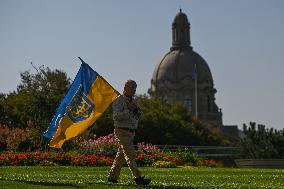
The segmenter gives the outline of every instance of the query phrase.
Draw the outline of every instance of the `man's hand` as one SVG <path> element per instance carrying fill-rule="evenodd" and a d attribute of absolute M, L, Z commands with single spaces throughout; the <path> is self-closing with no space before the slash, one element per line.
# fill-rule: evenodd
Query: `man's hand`
<path fill-rule="evenodd" d="M 130 111 L 134 111 L 137 107 L 135 103 L 128 101 L 127 102 L 127 106 L 129 110 Z"/>

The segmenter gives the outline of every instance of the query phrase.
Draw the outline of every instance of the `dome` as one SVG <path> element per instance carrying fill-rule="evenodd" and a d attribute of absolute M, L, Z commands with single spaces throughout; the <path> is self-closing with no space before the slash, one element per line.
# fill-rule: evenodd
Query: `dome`
<path fill-rule="evenodd" d="M 213 80 L 211 72 L 208 65 L 204 59 L 197 53 L 189 49 L 184 50 L 177 50 L 171 51 L 165 55 L 161 62 L 157 65 L 154 71 L 152 78 L 152 84 L 154 84 L 158 87 L 166 86 L 169 89 L 179 89 L 192 88 L 194 85 L 194 80 L 195 66 L 196 64 L 196 71 L 198 79 L 198 83 L 204 83 L 213 88 Z"/>
<path fill-rule="evenodd" d="M 210 87 L 213 88 L 213 80 L 211 72 L 208 65 L 204 59 L 197 53 L 193 51 L 191 46 L 190 39 L 190 29 L 188 20 L 186 15 L 180 9 L 179 13 L 176 15 L 172 24 L 172 47 L 170 48 L 170 52 L 167 53 L 156 67 L 152 76 L 150 93 L 155 96 L 167 96 L 172 89 L 176 92 L 172 92 L 172 97 L 178 100 L 179 99 L 178 94 L 182 94 L 186 93 L 190 96 L 192 96 L 192 91 L 194 91 L 195 83 L 194 73 L 197 73 L 197 82 L 199 88 L 206 88 Z"/>

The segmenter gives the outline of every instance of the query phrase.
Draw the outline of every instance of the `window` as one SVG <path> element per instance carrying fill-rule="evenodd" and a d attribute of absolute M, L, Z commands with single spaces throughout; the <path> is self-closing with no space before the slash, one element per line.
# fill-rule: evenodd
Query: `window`
<path fill-rule="evenodd" d="M 192 112 L 192 99 L 190 98 L 185 98 L 184 100 L 184 104 L 185 104 L 189 112 Z"/>

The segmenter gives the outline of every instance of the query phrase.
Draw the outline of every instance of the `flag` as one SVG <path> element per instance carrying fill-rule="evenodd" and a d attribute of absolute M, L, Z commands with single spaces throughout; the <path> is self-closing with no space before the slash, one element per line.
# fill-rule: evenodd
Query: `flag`
<path fill-rule="evenodd" d="M 48 129 L 42 134 L 47 138 L 51 139 L 48 146 L 56 148 L 61 148 L 64 142 L 82 133 L 99 118 L 106 109 L 115 99 L 119 94 L 110 84 L 87 64 L 81 59 L 82 62 L 81 66 L 69 90 L 57 109 L 55 114 Z"/>

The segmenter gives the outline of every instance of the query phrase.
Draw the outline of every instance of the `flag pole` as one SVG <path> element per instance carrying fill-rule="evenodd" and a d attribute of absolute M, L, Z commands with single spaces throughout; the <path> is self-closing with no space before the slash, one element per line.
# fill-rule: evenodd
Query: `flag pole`
<path fill-rule="evenodd" d="M 194 66 L 195 72 L 195 116 L 197 120 L 198 118 L 198 105 L 197 90 L 197 71 L 196 62 L 195 64 L 195 68 Z"/>

